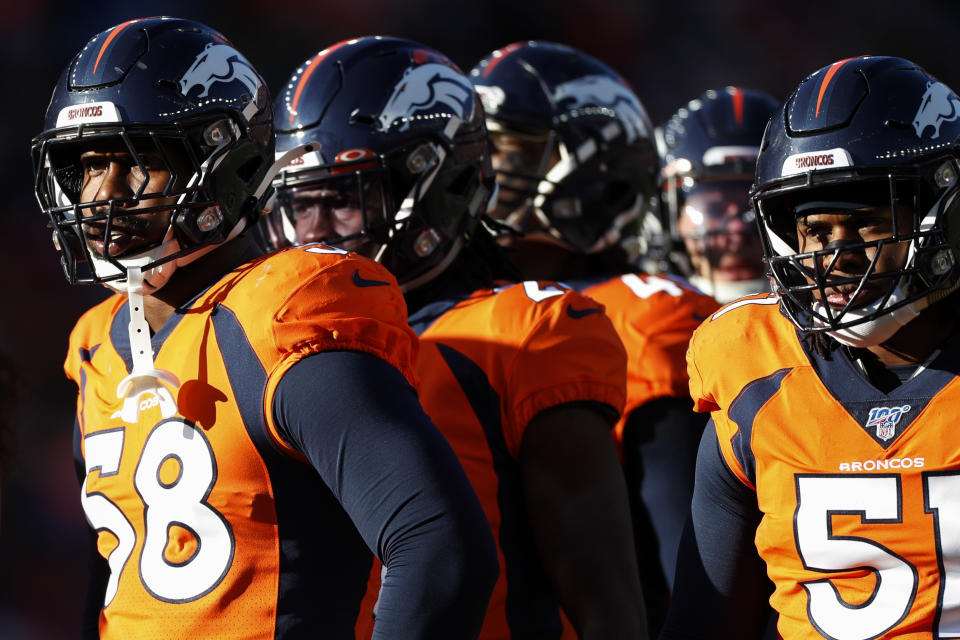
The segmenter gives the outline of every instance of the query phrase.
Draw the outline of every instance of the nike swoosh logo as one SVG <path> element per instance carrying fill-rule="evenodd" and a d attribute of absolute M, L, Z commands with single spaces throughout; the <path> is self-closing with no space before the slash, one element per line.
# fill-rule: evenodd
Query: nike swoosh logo
<path fill-rule="evenodd" d="M 368 287 L 389 285 L 389 282 L 376 280 L 368 280 L 359 275 L 359 269 L 356 269 L 353 275 L 353 283 L 359 287 Z"/>
<path fill-rule="evenodd" d="M 602 309 L 596 308 L 574 309 L 572 305 L 567 305 L 567 313 L 571 318 L 576 319 L 580 319 L 595 313 L 600 313 Z"/>

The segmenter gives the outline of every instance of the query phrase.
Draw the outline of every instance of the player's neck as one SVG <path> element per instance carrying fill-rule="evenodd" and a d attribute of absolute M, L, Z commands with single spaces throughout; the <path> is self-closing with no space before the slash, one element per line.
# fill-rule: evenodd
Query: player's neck
<path fill-rule="evenodd" d="M 560 280 L 580 277 L 583 273 L 584 256 L 573 251 L 555 241 L 522 239 L 514 240 L 509 246 L 504 246 L 504 251 L 508 258 L 515 264 L 524 280 Z"/>
<path fill-rule="evenodd" d="M 195 262 L 177 269 L 168 283 L 153 295 L 144 296 L 144 313 L 152 333 L 159 331 L 176 309 L 188 302 L 238 266 L 264 253 L 248 234 L 242 234 L 237 238 L 212 251 Z"/>
<path fill-rule="evenodd" d="M 924 310 L 921 314 L 898 331 L 895 335 L 885 342 L 867 349 L 883 364 L 888 367 L 919 365 L 927 360 L 956 330 L 956 315 L 949 300 L 944 300 Z"/>

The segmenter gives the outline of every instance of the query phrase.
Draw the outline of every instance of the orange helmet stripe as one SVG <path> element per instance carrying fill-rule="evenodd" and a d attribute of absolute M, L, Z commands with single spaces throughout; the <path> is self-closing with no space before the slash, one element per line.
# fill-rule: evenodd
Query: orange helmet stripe
<path fill-rule="evenodd" d="M 322 51 L 315 56 L 301 76 L 297 84 L 290 106 L 289 124 L 293 124 L 294 119 L 297 114 L 297 105 L 307 81 L 315 69 L 324 58 L 338 48 L 348 41 L 341 41 Z"/>
<path fill-rule="evenodd" d="M 848 59 L 841 60 L 832 64 L 824 75 L 819 91 L 815 113 L 815 117 L 818 117 L 822 99 L 833 77 L 841 66 L 853 58 L 846 58 Z"/>
<path fill-rule="evenodd" d="M 94 66 L 93 71 L 95 73 L 101 59 L 109 45 L 116 36 L 128 26 L 132 23 L 139 21 L 141 19 L 132 19 L 115 27 L 107 37 L 99 50 Z"/>
<path fill-rule="evenodd" d="M 501 48 L 493 53 L 491 59 L 482 71 L 480 75 L 486 77 L 492 72 L 495 67 L 513 52 L 527 45 L 529 41 L 517 41 Z"/>
<path fill-rule="evenodd" d="M 730 92 L 733 104 L 735 120 L 738 126 L 743 126 L 744 95 L 743 90 L 737 87 L 731 87 Z"/>

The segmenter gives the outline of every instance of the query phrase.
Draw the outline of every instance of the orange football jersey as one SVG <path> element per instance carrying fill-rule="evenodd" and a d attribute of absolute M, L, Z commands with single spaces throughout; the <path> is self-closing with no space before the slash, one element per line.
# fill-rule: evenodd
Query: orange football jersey
<path fill-rule="evenodd" d="M 776 296 L 758 294 L 723 307 L 695 333 L 689 352 L 690 389 L 699 411 L 712 411 L 723 459 L 742 484 L 754 490 L 762 518 L 754 540 L 775 587 L 770 603 L 779 614 L 778 630 L 783 638 L 840 638 L 846 639 L 960 637 L 960 442 L 955 417 L 960 395 L 956 377 L 960 356 L 953 339 L 928 367 L 885 395 L 868 383 L 841 349 L 826 359 L 816 354 L 778 309 Z"/>
<path fill-rule="evenodd" d="M 294 514 L 305 509 L 321 510 L 334 499 L 313 468 L 277 434 L 271 404 L 278 380 L 295 362 L 320 351 L 347 350 L 371 353 L 393 365 L 413 383 L 416 337 L 406 324 L 406 306 L 393 277 L 378 264 L 316 244 L 257 259 L 226 275 L 186 308 L 176 312 L 153 338 L 156 368 L 172 372 L 179 379 L 176 416 L 162 419 L 156 397 L 141 398 L 138 422 L 128 425 L 120 417 L 116 386 L 130 372 L 127 299 L 117 294 L 84 314 L 73 331 L 64 370 L 79 386 L 77 412 L 86 477 L 80 496 L 90 525 L 98 532 L 98 548 L 111 568 L 99 624 L 102 638 L 272 638 L 278 625 L 278 605 L 304 588 L 345 598 L 336 607 L 360 598 L 370 555 L 344 515 L 325 510 L 322 524 Z M 289 579 L 291 543 L 301 544 L 330 544 L 330 553 L 366 553 L 358 584 L 332 584 L 339 576 L 324 574 L 323 554 L 312 554 L 298 582 Z M 290 484 L 310 493 L 310 504 L 295 504 Z"/>
<path fill-rule="evenodd" d="M 561 613 L 543 569 L 525 513 L 518 456 L 523 435 L 529 421 L 543 410 L 563 403 L 587 401 L 605 404 L 619 414 L 625 402 L 626 353 L 602 306 L 576 292 L 550 283 L 526 282 L 478 292 L 463 298 L 433 303 L 410 316 L 410 323 L 421 337 L 417 371 L 421 381 L 419 391 L 423 408 L 451 444 L 483 506 L 498 546 L 500 573 L 479 638 L 505 640 L 514 637 L 560 637 Z M 373 608 L 379 586 L 379 566 L 376 562 L 357 627 L 359 638 L 370 638 Z M 563 637 L 576 637 L 568 622 Z"/>
<path fill-rule="evenodd" d="M 628 353 L 627 400 L 623 414 L 614 431 L 620 443 L 626 419 L 634 409 L 660 397 L 685 397 L 689 392 L 685 356 L 690 338 L 698 325 L 721 306 L 714 299 L 698 291 L 681 278 L 662 275 L 632 273 L 614 277 L 581 289 L 586 295 L 603 304 Z"/>

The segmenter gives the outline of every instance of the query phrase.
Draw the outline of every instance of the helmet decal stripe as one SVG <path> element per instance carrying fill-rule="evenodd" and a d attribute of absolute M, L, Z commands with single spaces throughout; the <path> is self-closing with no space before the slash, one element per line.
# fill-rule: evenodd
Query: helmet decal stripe
<path fill-rule="evenodd" d="M 304 88 L 309 78 L 319 64 L 325 57 L 344 44 L 346 42 L 340 42 L 318 53 L 310 62 L 299 79 L 289 106 L 290 113 L 289 120 L 289 124 L 292 125 L 297 114 L 297 107 Z"/>
<path fill-rule="evenodd" d="M 100 61 L 105 52 L 114 38 L 127 27 L 131 24 L 140 20 L 141 19 L 133 19 L 114 27 L 101 46 L 94 64 L 93 71 L 95 74 Z"/>
<path fill-rule="evenodd" d="M 740 127 L 743 125 L 744 108 L 744 95 L 743 90 L 737 87 L 730 87 L 730 93 L 733 104 L 734 115 L 737 126 Z"/>
<path fill-rule="evenodd" d="M 854 58 L 848 58 L 836 62 L 830 65 L 822 79 L 818 95 L 815 113 L 815 117 L 818 117 L 823 97 L 832 79 L 841 66 Z"/>
<path fill-rule="evenodd" d="M 488 76 L 498 64 L 515 51 L 527 45 L 527 41 L 519 41 L 510 44 L 495 52 L 488 63 L 482 71 L 480 75 L 484 77 Z"/>

